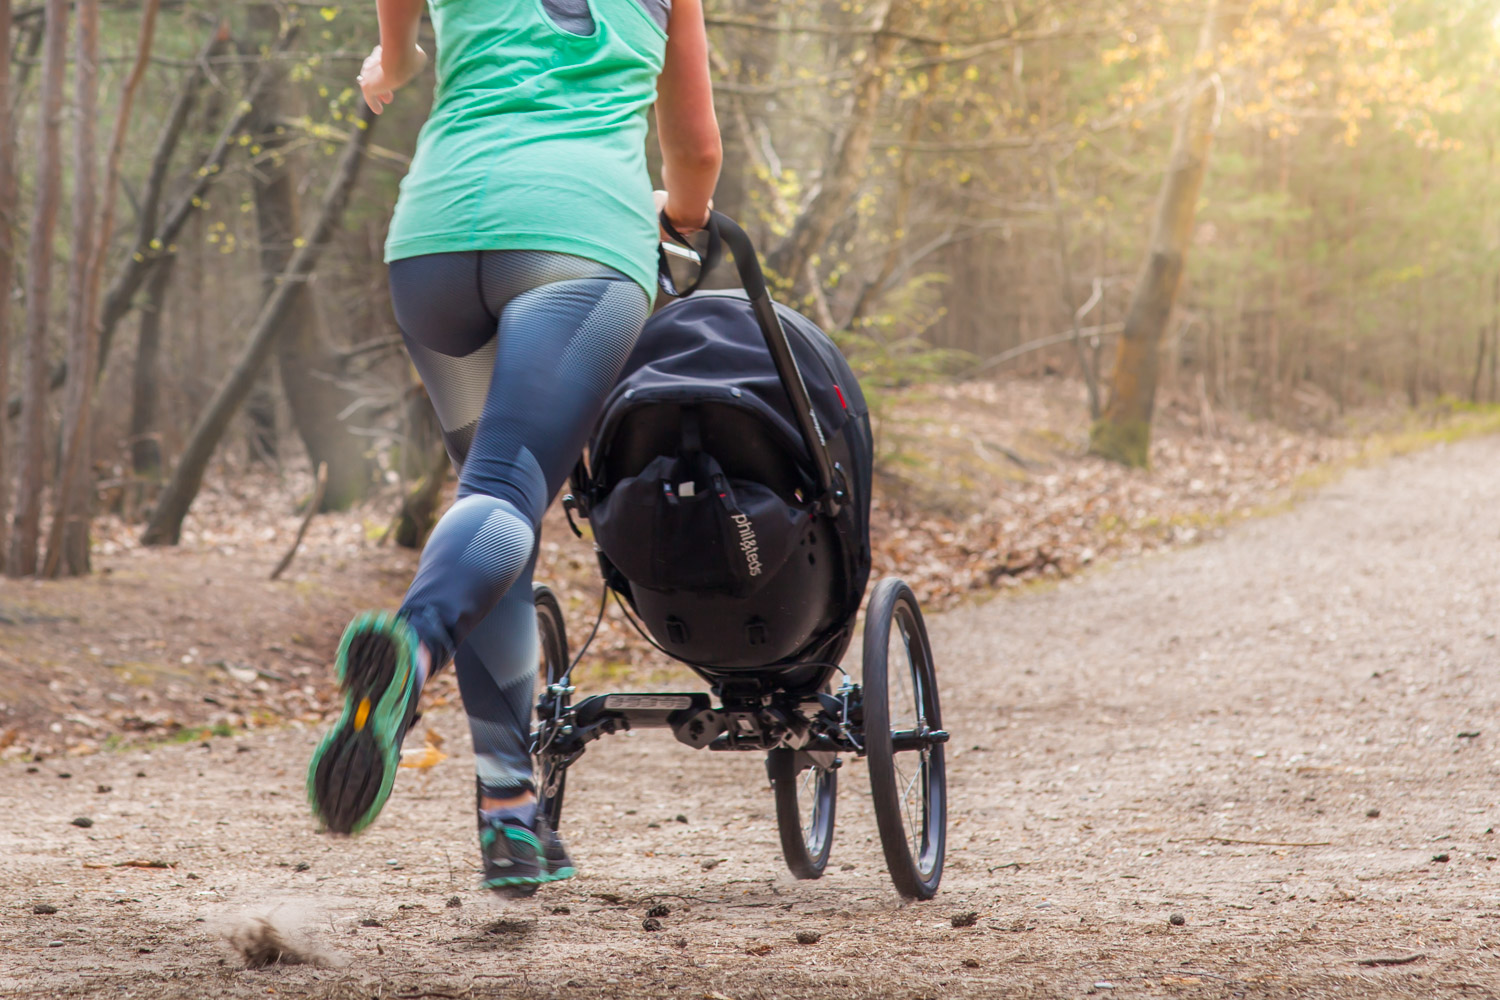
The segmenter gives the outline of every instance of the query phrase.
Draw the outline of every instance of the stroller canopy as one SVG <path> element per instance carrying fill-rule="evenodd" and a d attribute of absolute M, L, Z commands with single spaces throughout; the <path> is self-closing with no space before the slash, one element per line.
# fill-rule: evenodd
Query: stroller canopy
<path fill-rule="evenodd" d="M 836 512 L 819 502 L 817 469 L 751 302 L 742 292 L 697 293 L 663 308 L 647 322 L 591 438 L 586 494 L 605 578 L 626 596 L 670 654 L 702 667 L 751 668 L 803 658 L 835 659 L 846 642 L 870 572 L 869 516 L 873 444 L 866 403 L 857 381 L 837 347 L 814 323 L 787 307 L 775 307 L 844 493 Z"/>
<path fill-rule="evenodd" d="M 606 405 L 590 445 L 591 455 L 603 453 L 625 416 L 638 407 L 664 402 L 715 402 L 747 409 L 759 416 L 779 448 L 793 457 L 811 480 L 813 468 L 787 397 L 747 297 L 740 291 L 701 292 L 663 308 L 648 320 Z M 859 546 L 867 551 L 873 455 L 873 443 L 865 398 L 849 365 L 833 341 L 808 318 L 778 303 L 776 308 L 833 458 L 842 468 Z"/>

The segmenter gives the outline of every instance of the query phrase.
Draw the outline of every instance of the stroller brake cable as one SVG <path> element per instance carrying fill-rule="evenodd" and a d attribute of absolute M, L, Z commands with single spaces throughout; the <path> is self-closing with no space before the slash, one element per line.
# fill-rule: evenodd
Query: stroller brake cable
<path fill-rule="evenodd" d="M 559 688 L 566 690 L 571 687 L 571 675 L 589 648 L 598 632 L 607 601 L 608 588 L 606 584 L 601 595 L 600 607 L 590 632 L 584 643 L 563 674 L 557 681 L 548 685 L 548 690 L 553 696 L 554 713 L 552 722 L 557 722 L 559 707 L 555 699 Z M 555 742 L 558 734 L 553 730 L 546 732 L 546 742 L 539 745 L 533 745 L 531 753 L 538 756 Z M 538 730 L 533 739 L 540 735 L 543 730 Z"/>
<path fill-rule="evenodd" d="M 571 683 L 571 673 L 578 665 L 590 647 L 596 636 L 600 626 L 608 600 L 609 588 L 606 583 L 602 589 L 599 609 L 589 634 L 582 646 L 558 682 L 565 685 Z"/>

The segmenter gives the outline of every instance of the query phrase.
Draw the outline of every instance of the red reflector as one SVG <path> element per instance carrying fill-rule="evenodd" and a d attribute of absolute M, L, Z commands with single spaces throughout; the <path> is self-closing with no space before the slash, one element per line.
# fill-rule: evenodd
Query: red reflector
<path fill-rule="evenodd" d="M 834 384 L 834 388 L 842 407 L 847 411 L 847 403 L 838 384 Z"/>

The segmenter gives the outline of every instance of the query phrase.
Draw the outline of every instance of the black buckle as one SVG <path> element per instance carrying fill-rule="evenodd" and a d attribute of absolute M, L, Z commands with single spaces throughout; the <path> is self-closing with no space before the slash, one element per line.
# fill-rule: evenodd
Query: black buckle
<path fill-rule="evenodd" d="M 722 257 L 722 239 L 718 224 L 711 212 L 704 230 L 709 234 L 706 250 L 699 254 L 700 265 L 696 280 L 685 289 L 679 289 L 670 271 L 666 249 L 658 247 L 658 283 L 664 293 L 675 298 L 686 298 L 699 289 L 704 279 Z M 698 252 L 689 239 L 677 231 L 663 211 L 659 216 L 659 223 L 663 232 L 674 242 L 693 251 Z"/>
<path fill-rule="evenodd" d="M 588 515 L 578 500 L 573 494 L 567 494 L 562 499 L 562 504 L 568 524 L 573 533 L 580 539 L 584 537 L 583 533 L 574 520 L 574 512 L 577 511 L 580 517 L 586 519 Z"/>

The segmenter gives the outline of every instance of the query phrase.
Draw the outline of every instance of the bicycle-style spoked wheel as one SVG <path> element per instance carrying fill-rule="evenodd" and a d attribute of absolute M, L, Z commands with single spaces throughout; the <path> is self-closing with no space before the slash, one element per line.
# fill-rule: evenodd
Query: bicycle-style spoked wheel
<path fill-rule="evenodd" d="M 837 787 L 837 771 L 830 767 L 821 767 L 806 755 L 786 748 L 770 750 L 767 760 L 767 771 L 773 785 L 778 827 L 784 857 L 791 872 L 799 879 L 817 879 L 823 874 L 830 854 L 835 822 Z"/>
<path fill-rule="evenodd" d="M 946 821 L 946 784 L 938 694 L 930 646 L 920 609 L 910 588 L 897 578 L 885 578 L 875 587 L 867 608 L 863 647 L 863 724 L 877 824 L 889 873 L 898 891 L 908 898 L 929 899 L 936 893 L 944 864 Z"/>
<path fill-rule="evenodd" d="M 569 652 L 564 620 L 557 598 L 549 588 L 543 585 L 535 585 L 533 591 L 539 637 L 539 660 L 537 678 L 537 692 L 539 698 L 564 676 L 569 666 Z M 534 760 L 539 811 L 554 830 L 559 828 L 566 781 L 566 768 L 557 757 L 539 752 Z M 559 714 L 566 709 L 570 699 L 566 693 L 555 694 L 554 713 Z"/>

